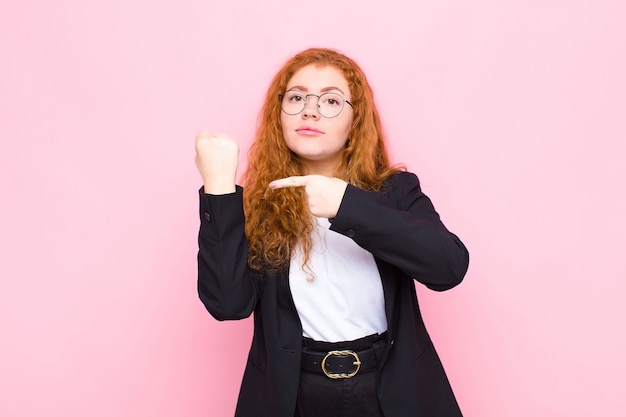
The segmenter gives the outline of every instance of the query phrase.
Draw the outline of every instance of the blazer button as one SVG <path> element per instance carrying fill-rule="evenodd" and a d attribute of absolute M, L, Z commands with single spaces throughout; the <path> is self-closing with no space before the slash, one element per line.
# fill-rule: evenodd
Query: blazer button
<path fill-rule="evenodd" d="M 211 221 L 211 217 L 209 213 L 208 212 L 204 212 L 204 216 L 206 219 L 206 220 L 210 222 Z"/>
<path fill-rule="evenodd" d="M 346 236 L 350 238 L 354 238 L 356 234 L 356 232 L 352 229 L 348 229 L 346 232 Z"/>

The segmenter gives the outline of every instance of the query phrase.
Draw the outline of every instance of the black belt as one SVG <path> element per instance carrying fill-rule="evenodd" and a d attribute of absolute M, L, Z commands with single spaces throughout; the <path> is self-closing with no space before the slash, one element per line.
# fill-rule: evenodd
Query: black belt
<path fill-rule="evenodd" d="M 376 368 L 378 364 L 378 358 L 384 346 L 385 341 L 380 341 L 375 343 L 371 348 L 356 352 L 349 350 L 335 350 L 327 352 L 317 352 L 304 349 L 302 355 L 301 369 L 307 371 L 323 373 L 331 379 L 350 378 L 354 376 L 359 372 Z"/>

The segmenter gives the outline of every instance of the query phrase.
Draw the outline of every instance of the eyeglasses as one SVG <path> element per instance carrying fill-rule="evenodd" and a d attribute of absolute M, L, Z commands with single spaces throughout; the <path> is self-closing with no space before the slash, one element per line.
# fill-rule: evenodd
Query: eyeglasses
<path fill-rule="evenodd" d="M 300 113 L 305 109 L 308 97 L 312 96 L 317 98 L 317 107 L 320 115 L 326 118 L 333 118 L 339 115 L 342 111 L 346 102 L 351 107 L 354 106 L 339 93 L 330 92 L 319 95 L 311 94 L 306 94 L 302 92 L 294 90 L 291 90 L 279 95 L 279 99 L 281 100 L 281 109 L 287 114 L 292 115 L 296 115 Z"/>

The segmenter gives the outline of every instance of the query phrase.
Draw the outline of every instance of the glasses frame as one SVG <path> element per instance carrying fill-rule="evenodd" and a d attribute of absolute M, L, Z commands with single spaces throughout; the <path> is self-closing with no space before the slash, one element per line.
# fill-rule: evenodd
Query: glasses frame
<path fill-rule="evenodd" d="M 355 109 L 352 103 L 343 97 L 340 93 L 331 91 L 324 93 L 320 95 L 314 94 L 304 94 L 304 104 L 301 110 L 295 113 L 289 113 L 283 109 L 282 101 L 287 92 L 292 91 L 299 91 L 297 90 L 287 90 L 286 92 L 278 95 L 280 102 L 280 106 L 281 110 L 286 114 L 291 115 L 297 115 L 303 112 L 306 108 L 308 101 L 308 97 L 311 96 L 317 97 L 316 107 L 318 112 L 321 116 L 325 118 L 330 119 L 337 117 L 341 114 L 344 108 L 346 102 L 351 108 Z M 338 113 L 334 116 L 329 117 L 324 115 L 320 112 L 320 106 L 319 101 L 321 97 L 328 94 L 334 94 L 340 96 L 342 99 L 342 106 Z"/>

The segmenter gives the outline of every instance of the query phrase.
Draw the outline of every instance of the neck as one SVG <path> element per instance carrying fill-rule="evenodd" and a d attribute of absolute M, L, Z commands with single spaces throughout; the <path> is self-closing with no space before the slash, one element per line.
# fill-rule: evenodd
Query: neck
<path fill-rule="evenodd" d="M 308 175 L 320 175 L 333 178 L 332 177 L 336 176 L 337 171 L 338 163 L 334 162 L 324 161 L 318 161 L 302 160 L 303 163 L 306 169 Z"/>

